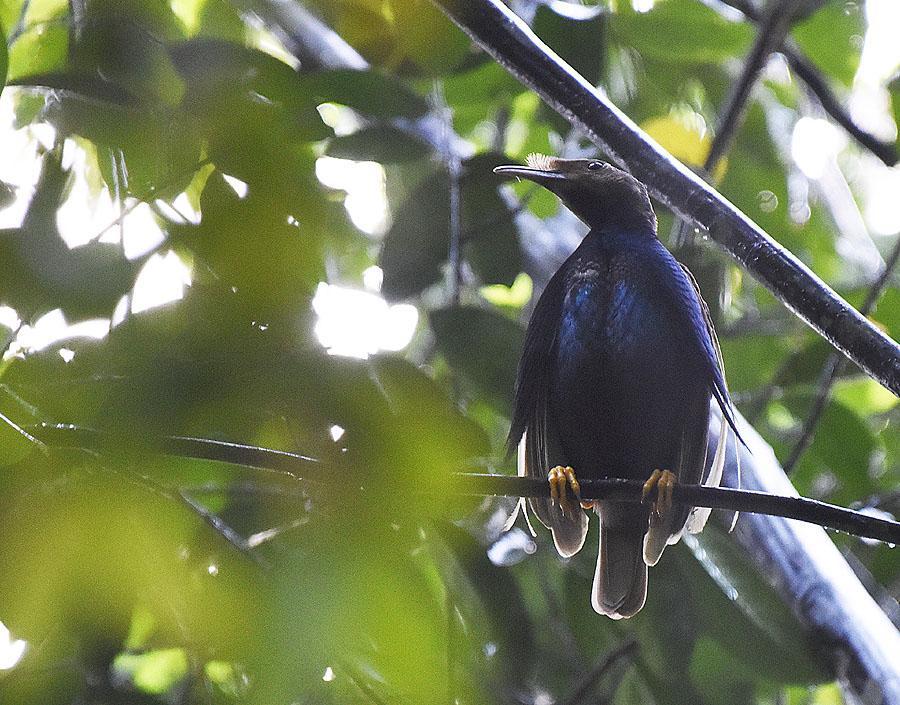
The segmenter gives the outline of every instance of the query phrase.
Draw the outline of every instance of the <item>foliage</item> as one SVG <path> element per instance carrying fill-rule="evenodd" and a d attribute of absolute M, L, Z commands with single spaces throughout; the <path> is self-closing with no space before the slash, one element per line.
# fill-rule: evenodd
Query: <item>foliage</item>
<path fill-rule="evenodd" d="M 511 503 L 447 497 L 450 472 L 475 465 L 510 471 L 505 442 L 514 370 L 528 313 L 529 272 L 538 289 L 552 259 L 582 231 L 546 194 L 496 181 L 491 166 L 536 152 L 584 149 L 563 121 L 482 54 L 426 0 L 319 0 L 308 5 L 371 65 L 366 71 L 295 62 L 259 1 L 262 25 L 224 0 L 8 1 L 1 6 L 3 105 L 14 111 L 3 129 L 27 146 L 22 161 L 37 164 L 32 182 L 0 187 L 0 207 L 27 204 L 18 223 L 0 231 L 0 301 L 28 328 L 57 308 L 72 322 L 96 317 L 114 322 L 103 338 L 73 337 L 33 348 L 13 329 L 0 373 L 0 586 L 2 623 L 29 645 L 20 664 L 0 674 L 0 701 L 21 703 L 545 702 L 564 699 L 581 676 L 629 637 L 637 640 L 637 654 L 589 686 L 587 695 L 621 703 L 831 703 L 840 698 L 786 607 L 725 534 L 713 527 L 698 541 L 671 549 L 651 573 L 649 605 L 627 624 L 600 619 L 589 608 L 592 551 L 561 562 L 544 533 L 499 532 Z M 695 0 L 662 0 L 643 13 L 622 2 L 594 6 L 542 1 L 531 7 L 535 29 L 662 144 L 694 166 L 703 161 L 722 104 L 755 32 L 738 14 Z M 799 83 L 773 70 L 758 88 L 728 160 L 716 173 L 722 193 L 857 305 L 877 272 L 840 228 L 872 162 L 851 144 L 840 151 L 828 182 L 807 177 L 792 160 L 789 133 L 811 108 Z M 828 347 L 718 253 L 696 243 L 669 242 L 696 273 L 718 320 L 729 379 L 739 406 L 783 458 L 789 455 L 813 398 Z M 896 398 L 852 369 L 839 379 L 816 436 L 793 476 L 801 493 L 840 503 L 867 503 L 897 513 L 900 454 Z M 321 281 L 358 288 L 374 264 L 381 265 L 384 297 L 413 302 L 422 315 L 406 352 L 353 359 L 327 354 L 318 341 L 313 301 Z M 798 24 L 793 37 L 839 92 L 849 90 L 858 67 L 864 12 L 854 3 L 831 3 Z M 294 451 L 318 459 L 304 478 L 153 453 L 159 434 L 204 436 Z M 383 165 L 391 225 L 375 235 L 356 228 L 344 207 L 345 194 L 316 178 L 325 156 Z M 104 429 L 116 439 L 106 455 L 45 448 L 18 430 L 45 421 Z M 183 299 L 138 311 L 141 279 L 166 255 L 191 271 Z M 835 537 L 879 588 L 898 585 L 900 565 L 888 548 Z M 458 300 L 448 285 L 454 152 L 459 163 L 463 289 Z M 871 317 L 896 339 L 900 333 L 900 297 L 892 288 Z M 89 210 L 111 202 L 116 218 L 98 231 L 71 216 L 73 203 Z M 142 215 L 161 236 L 137 254 L 127 250 Z M 673 220 L 661 210 L 661 234 L 666 240 Z"/>

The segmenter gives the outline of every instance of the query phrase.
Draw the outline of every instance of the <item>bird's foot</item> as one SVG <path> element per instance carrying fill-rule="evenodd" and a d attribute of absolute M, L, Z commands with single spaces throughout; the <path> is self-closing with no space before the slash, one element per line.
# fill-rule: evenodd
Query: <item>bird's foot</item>
<path fill-rule="evenodd" d="M 652 504 L 652 517 L 660 518 L 668 513 L 673 505 L 673 496 L 674 488 L 677 483 L 677 476 L 669 470 L 662 470 L 656 469 L 643 485 L 642 496 L 642 502 L 646 502 L 648 498 L 655 493 L 655 497 Z"/>
<path fill-rule="evenodd" d="M 548 479 L 550 487 L 550 492 L 551 502 L 559 505 L 564 514 L 568 516 L 573 515 L 576 506 L 569 497 L 567 490 L 568 487 L 580 502 L 580 485 L 575 475 L 573 468 L 566 466 L 555 466 L 548 472 Z"/>

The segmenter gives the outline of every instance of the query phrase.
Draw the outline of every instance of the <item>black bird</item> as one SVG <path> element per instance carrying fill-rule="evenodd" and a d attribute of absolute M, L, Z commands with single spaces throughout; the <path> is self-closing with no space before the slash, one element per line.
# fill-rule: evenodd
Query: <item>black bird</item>
<path fill-rule="evenodd" d="M 613 477 L 645 481 L 645 497 L 657 484 L 658 498 L 653 506 L 606 502 L 582 502 L 582 508 L 593 508 L 600 517 L 600 546 L 592 593 L 593 609 L 616 619 L 635 615 L 646 601 L 647 566 L 657 563 L 666 545 L 678 541 L 683 530 L 701 531 L 710 510 L 671 505 L 673 482 L 719 484 L 729 429 L 737 433 L 716 338 L 707 310 L 693 277 L 657 239 L 656 218 L 645 187 L 629 174 L 603 161 L 529 155 L 528 166 L 499 166 L 494 172 L 532 180 L 556 194 L 566 206 L 591 228 L 585 239 L 550 280 L 531 317 L 519 367 L 509 445 L 518 446 L 519 474 L 550 479 L 551 499 L 530 499 L 530 506 L 541 522 L 551 530 L 558 553 L 568 558 L 583 547 L 589 518 L 568 500 L 567 485 L 578 495 L 578 479 Z M 715 454 L 707 473 L 707 433 L 715 399 L 724 420 Z"/>

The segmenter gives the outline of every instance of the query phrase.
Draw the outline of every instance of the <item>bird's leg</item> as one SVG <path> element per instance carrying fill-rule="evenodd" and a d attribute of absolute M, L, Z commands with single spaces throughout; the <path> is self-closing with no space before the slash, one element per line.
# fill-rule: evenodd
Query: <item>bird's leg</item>
<path fill-rule="evenodd" d="M 656 469 L 644 484 L 642 492 L 642 503 L 655 491 L 656 496 L 653 502 L 652 514 L 655 518 L 660 518 L 669 512 L 673 505 L 673 496 L 674 488 L 677 483 L 677 476 L 669 470 L 662 470 Z"/>
<path fill-rule="evenodd" d="M 566 487 L 571 488 L 572 493 L 580 500 L 580 486 L 573 469 L 568 466 L 555 466 L 548 472 L 548 479 L 550 487 L 550 492 L 551 502 L 559 505 L 565 515 L 571 515 L 576 507 L 569 498 Z"/>

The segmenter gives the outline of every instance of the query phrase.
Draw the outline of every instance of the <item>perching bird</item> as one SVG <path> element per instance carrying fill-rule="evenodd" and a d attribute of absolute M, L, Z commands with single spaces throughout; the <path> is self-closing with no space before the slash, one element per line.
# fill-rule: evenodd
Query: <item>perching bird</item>
<path fill-rule="evenodd" d="M 550 479 L 551 499 L 530 499 L 531 509 L 551 531 L 559 554 L 568 558 L 583 548 L 589 517 L 566 498 L 567 485 L 578 495 L 577 479 L 611 477 L 645 481 L 645 495 L 657 484 L 658 498 L 652 511 L 644 505 L 596 501 L 582 503 L 583 508 L 593 508 L 600 517 L 600 544 L 591 602 L 597 612 L 617 619 L 634 615 L 644 604 L 647 591 L 647 566 L 656 564 L 667 544 L 676 542 L 685 528 L 692 533 L 702 529 L 710 510 L 671 504 L 673 482 L 719 484 L 729 429 L 737 432 L 718 347 L 707 309 L 692 276 L 657 239 L 656 218 L 645 187 L 629 174 L 603 161 L 529 155 L 528 166 L 500 166 L 494 172 L 529 179 L 554 192 L 573 213 L 592 228 L 583 241 L 551 279 L 531 316 L 517 378 L 514 413 L 509 438 L 510 448 L 518 446 L 519 474 Z M 707 433 L 714 398 L 724 419 L 717 448 L 707 473 Z"/>

